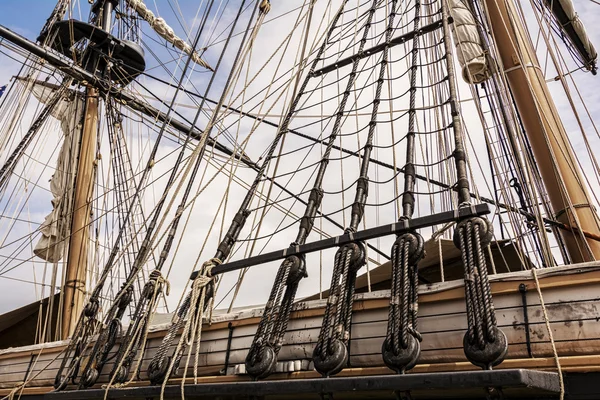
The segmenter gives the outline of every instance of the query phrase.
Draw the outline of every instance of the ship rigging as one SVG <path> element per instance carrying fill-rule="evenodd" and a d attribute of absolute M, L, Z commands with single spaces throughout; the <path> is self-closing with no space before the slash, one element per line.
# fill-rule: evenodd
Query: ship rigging
<path fill-rule="evenodd" d="M 34 41 L 0 25 L 0 50 L 22 65 L 0 99 L 0 277 L 28 263 L 43 274 L 38 302 L 0 317 L 0 342 L 9 349 L 0 351 L 0 386 L 7 396 L 47 399 L 94 398 L 273 397 L 300 394 L 328 398 L 359 391 L 383 398 L 584 398 L 593 393 L 593 373 L 600 364 L 600 317 L 595 305 L 600 277 L 600 221 L 597 212 L 600 171 L 593 149 L 600 137 L 575 77 L 597 75 L 597 53 L 570 0 L 516 2 L 512 0 L 340 0 L 199 2 L 192 19 L 176 0 L 168 2 L 179 26 L 172 26 L 143 0 L 94 0 L 87 7 L 77 1 L 59 0 Z M 45 220 L 31 227 L 41 199 L 46 199 Z M 568 107 L 557 107 L 554 97 L 559 90 Z M 265 304 L 237 308 L 241 299 Z M 562 122 L 567 109 L 576 123 Z"/>

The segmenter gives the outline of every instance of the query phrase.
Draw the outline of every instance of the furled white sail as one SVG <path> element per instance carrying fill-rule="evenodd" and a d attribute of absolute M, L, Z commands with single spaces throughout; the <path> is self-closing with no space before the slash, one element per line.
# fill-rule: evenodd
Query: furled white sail
<path fill-rule="evenodd" d="M 142 18 L 147 22 L 154 31 L 177 48 L 190 56 L 194 62 L 203 67 L 212 70 L 212 69 L 189 44 L 175 34 L 172 28 L 166 23 L 164 19 L 160 17 L 156 17 L 152 11 L 148 9 L 142 0 L 127 0 L 127 2 L 138 14 Z"/>
<path fill-rule="evenodd" d="M 53 196 L 52 203 L 53 209 L 46 217 L 40 228 L 42 235 L 33 251 L 36 256 L 53 263 L 62 259 L 70 224 L 69 218 L 75 166 L 77 160 L 74 139 L 74 134 L 80 123 L 83 112 L 83 103 L 80 97 L 76 96 L 71 92 L 71 96 L 65 97 L 58 102 L 51 115 L 60 121 L 64 138 L 63 143 L 58 155 L 56 169 L 50 181 L 50 189 Z M 56 87 L 41 82 L 32 84 L 31 89 L 34 96 L 42 103 L 47 103 L 56 92 Z"/>
<path fill-rule="evenodd" d="M 488 79 L 490 75 L 490 71 L 476 23 L 476 21 L 469 7 L 464 0 L 449 0 L 450 12 L 454 21 L 452 24 L 456 48 L 457 57 L 462 69 L 462 76 L 466 82 L 477 84 L 483 82 Z"/>
<path fill-rule="evenodd" d="M 586 54 L 582 54 L 586 63 L 592 62 L 597 60 L 598 55 L 589 37 L 583 24 L 574 8 L 573 2 L 570 0 L 555 0 L 559 4 L 550 3 L 552 9 L 562 25 L 564 30 L 569 25 L 571 25 L 581 43 Z M 556 6 L 561 7 L 568 21 L 562 21 L 556 12 L 560 8 Z"/>

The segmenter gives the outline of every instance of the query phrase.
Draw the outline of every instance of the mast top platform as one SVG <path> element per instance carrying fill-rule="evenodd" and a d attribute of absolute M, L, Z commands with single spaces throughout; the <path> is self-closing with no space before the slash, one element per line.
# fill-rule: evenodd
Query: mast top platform
<path fill-rule="evenodd" d="M 146 66 L 144 51 L 141 46 L 134 42 L 116 37 L 92 24 L 72 19 L 58 22 L 54 25 L 51 35 L 56 35 L 50 46 L 60 53 L 72 59 L 82 60 L 82 65 L 95 76 L 104 72 L 108 62 L 113 62 L 108 71 L 108 78 L 117 83 L 125 86 L 131 82 L 144 71 Z M 87 43 L 87 47 L 80 49 L 78 45 Z M 98 62 L 92 62 L 95 58 Z"/>

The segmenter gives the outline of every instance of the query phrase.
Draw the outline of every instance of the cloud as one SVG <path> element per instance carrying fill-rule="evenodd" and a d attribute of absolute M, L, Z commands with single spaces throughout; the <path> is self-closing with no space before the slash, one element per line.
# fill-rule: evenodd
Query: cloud
<path fill-rule="evenodd" d="M 187 207 L 163 271 L 168 274 L 173 291 L 167 302 L 172 311 L 189 281 L 189 274 L 215 253 L 257 172 L 230 160 L 221 171 L 225 158 L 207 151 L 190 194 L 203 190 L 194 204 Z M 242 66 L 232 78 L 233 88 L 224 102 L 278 124 L 284 121 L 296 82 L 295 67 L 304 42 L 303 30 L 308 17 L 305 8 L 299 13 L 302 0 L 275 2 Z M 297 239 L 298 219 L 304 214 L 305 206 L 262 178 L 258 185 L 263 197 L 252 197 L 250 207 L 254 213 L 248 218 L 235 249 L 235 258 L 281 249 Z M 385 74 L 387 80 L 382 90 L 372 158 L 399 168 L 405 164 L 409 75 L 405 73 L 410 43 L 395 47 L 389 57 L 395 62 Z M 351 68 L 350 65 L 308 82 L 290 127 L 319 140 L 328 140 Z M 100 128 L 102 159 L 99 163 L 97 197 L 93 238 L 99 241 L 90 263 L 90 281 L 96 281 L 114 243 L 119 224 L 116 208 L 124 209 L 113 191 L 116 158 L 111 155 L 105 119 Z M 327 235 L 338 235 L 348 226 L 361 159 L 334 149 L 322 186 L 326 193 L 322 209 L 343 228 L 318 217 L 309 241 L 320 239 L 320 226 Z M 288 133 L 276 149 L 273 161 L 265 172 L 286 188 L 307 199 L 325 146 Z M 339 122 L 339 135 L 334 144 L 362 154 L 368 131 L 381 53 L 359 62 L 359 74 L 347 103 L 346 114 Z M 236 142 L 255 162 L 264 163 L 277 129 L 223 110 L 210 136 L 231 147 Z M 183 161 L 177 162 L 184 136 L 169 135 L 163 139 L 147 181 L 153 184 L 145 188 L 140 200 L 145 215 L 137 215 L 137 247 L 144 237 L 143 219 L 148 219 L 161 196 L 165 195 L 168 176 L 174 168 L 185 172 L 193 144 L 183 154 Z M 374 164 L 369 167 L 370 190 L 363 228 L 390 223 L 398 219 L 404 182 L 394 169 Z M 472 101 L 460 103 L 466 129 L 473 187 L 486 197 L 494 197 L 483 125 Z M 450 156 L 453 148 L 451 132 L 441 130 L 439 135 L 418 135 L 416 159 L 418 173 L 453 186 L 455 178 Z M 150 120 L 124 109 L 123 127 L 135 181 L 130 183 L 129 192 L 136 186 L 163 123 Z M 251 9 L 243 13 L 210 91 L 210 74 L 196 65 L 180 80 L 185 88 L 218 101 L 234 61 Z M 147 51 L 148 73 L 175 85 L 179 83 L 185 61 L 178 52 L 168 49 L 142 22 L 143 41 L 153 52 Z M 256 304 L 266 301 L 279 261 L 249 269 L 234 304 Z M 364 6 L 344 15 L 339 24 L 345 28 L 340 44 L 329 44 L 319 68 L 356 53 L 361 32 L 354 29 L 353 21 L 365 22 Z M 200 42 L 210 44 L 204 57 L 216 67 L 237 3 L 223 13 L 213 10 Z M 309 277 L 301 283 L 298 298 L 328 288 L 335 250 L 307 256 Z M 173 206 L 158 217 L 160 223 L 145 274 L 155 267 L 186 184 L 179 174 L 165 200 Z M 453 194 L 430 183 L 419 180 L 415 215 L 425 215 L 453 208 Z M 316 2 L 305 52 L 313 58 L 340 3 Z M 177 21 L 182 20 L 194 33 L 199 25 L 196 1 L 179 1 L 182 10 L 156 9 L 175 29 L 178 36 L 194 39 Z M 140 84 L 131 88 L 164 112 L 169 112 L 165 104 L 151 98 L 153 94 L 170 105 L 176 89 L 142 75 Z M 583 141 L 564 95 L 556 82 L 549 83 L 578 154 L 585 154 Z M 49 195 L 42 189 L 34 187 L 27 208 L 11 208 L 21 218 L 39 221 L 49 207 Z M 415 127 L 420 132 L 434 131 L 450 124 L 447 105 L 430 111 L 418 111 Z M 45 183 L 50 176 L 42 168 L 55 160 L 52 150 L 59 140 L 55 132 L 40 153 L 34 154 L 38 162 L 23 176 Z M 0 287 L 7 297 L 20 299 L 4 305 L 10 307 L 39 297 L 28 284 L 0 279 Z M 195 120 L 202 99 L 180 92 L 173 103 L 179 119 Z M 117 292 L 136 254 L 136 248 L 123 254 L 105 292 L 108 296 Z M 590 74 L 576 73 L 574 77 L 594 116 L 599 98 Z M 25 263 L 10 275 L 21 280 L 31 276 L 34 268 L 37 279 L 48 284 L 53 266 Z M 228 306 L 239 275 L 235 272 L 222 276 L 217 301 L 224 307 Z M 420 90 L 417 106 L 425 107 L 446 98 L 444 82 L 433 88 Z M 381 42 L 385 18 L 379 12 L 365 48 Z M 419 75 L 420 86 L 439 81 L 445 71 L 434 66 L 422 69 L 431 76 Z M 38 227 L 21 224 L 10 230 L 0 231 L 0 236 L 23 238 Z M 21 136 L 34 118 L 36 104 L 31 103 L 15 131 Z M 205 103 L 195 125 L 203 130 L 214 110 L 214 104 Z M 16 75 L 20 65 L 2 58 L 0 76 Z M 386 237 L 371 242 L 388 255 L 394 237 Z M 397 18 L 398 34 L 411 28 L 410 13 Z M 31 250 L 22 239 L 18 254 L 21 259 L 29 259 Z M 469 99 L 474 93 L 462 82 L 458 85 L 462 99 Z M 14 257 L 15 246 L 0 249 L 0 257 Z M 421 63 L 433 62 L 434 50 L 420 58 Z M 582 168 L 589 171 L 591 162 L 582 156 Z M 583 120 L 587 132 L 594 132 L 590 120 Z M 592 24 L 591 36 L 599 40 L 600 33 Z M 497 137 L 488 118 L 487 125 L 491 138 Z M 0 129 L 9 125 L 7 114 L 0 121 Z M 371 252 L 369 256 L 380 263 L 386 259 Z M 219 21 L 216 29 L 210 26 L 215 15 Z M 514 201 L 514 194 L 507 193 L 503 199 Z M 48 124 L 48 136 L 57 126 Z M 287 34 L 296 26 L 294 34 L 288 41 Z M 427 229 L 423 233 L 426 238 L 434 231 Z M 307 70 L 298 81 L 301 87 Z M 3 221 L 1 227 L 12 226 Z M 591 142 L 597 145 L 598 135 Z M 426 166 L 427 160 L 437 162 Z"/>

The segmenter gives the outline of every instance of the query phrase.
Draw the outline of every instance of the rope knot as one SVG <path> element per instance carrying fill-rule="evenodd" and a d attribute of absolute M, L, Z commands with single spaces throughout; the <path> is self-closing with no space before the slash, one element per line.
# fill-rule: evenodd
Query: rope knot
<path fill-rule="evenodd" d="M 201 274 L 198 275 L 198 279 L 202 276 L 212 278 L 212 269 L 216 266 L 220 265 L 224 262 L 218 258 L 215 257 L 210 259 L 203 263 L 201 271 Z"/>
<path fill-rule="evenodd" d="M 159 291 L 164 288 L 165 294 L 168 296 L 170 293 L 170 283 L 162 274 L 160 270 L 156 269 L 150 273 L 149 278 L 149 284 L 151 283 L 153 287 L 153 290 Z"/>
<path fill-rule="evenodd" d="M 269 0 L 263 0 L 260 5 L 260 12 L 263 14 L 268 14 L 271 8 L 271 5 Z"/>

